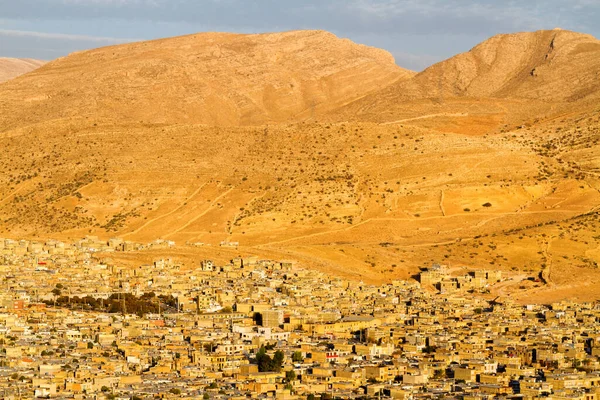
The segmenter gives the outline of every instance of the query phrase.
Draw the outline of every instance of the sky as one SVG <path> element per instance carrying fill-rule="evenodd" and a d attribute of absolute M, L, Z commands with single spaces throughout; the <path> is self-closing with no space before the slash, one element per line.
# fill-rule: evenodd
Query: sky
<path fill-rule="evenodd" d="M 323 29 L 356 42 L 385 49 L 392 53 L 400 66 L 419 71 L 434 63 L 468 50 L 480 42 L 496 34 L 545 29 L 562 28 L 590 34 L 600 38 L 600 0 L 308 0 L 0 0 L 0 57 L 32 58 L 50 60 L 81 50 L 134 41 L 153 39 L 207 31 L 250 33 L 283 31 L 301 29 Z"/>

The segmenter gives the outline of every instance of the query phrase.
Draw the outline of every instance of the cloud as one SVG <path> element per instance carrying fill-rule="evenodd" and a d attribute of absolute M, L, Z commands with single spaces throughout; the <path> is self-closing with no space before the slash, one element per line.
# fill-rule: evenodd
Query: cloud
<path fill-rule="evenodd" d="M 161 2 L 153 0 L 63 0 L 62 3 L 66 5 L 91 5 L 114 6 L 125 6 L 129 5 L 142 6 L 152 5 L 153 6 L 157 5 Z"/>
<path fill-rule="evenodd" d="M 29 31 L 6 29 L 0 29 L 0 35 L 4 36 L 21 37 L 26 37 L 44 39 L 46 39 L 76 41 L 81 41 L 103 43 L 114 44 L 125 43 L 140 40 L 138 39 L 130 39 L 107 37 L 99 37 L 95 36 L 79 35 L 56 33 Z"/>
<path fill-rule="evenodd" d="M 600 6 L 597 0 L 575 0 L 567 4 L 561 0 L 498 1 L 484 0 L 306 0 L 299 2 L 292 0 L 69 0 L 20 0 L 0 2 L 0 14 L 6 19 L 50 19 L 63 20 L 80 19 L 95 20 L 104 19 L 136 21 L 176 22 L 211 28 L 227 28 L 238 31 L 259 31 L 300 28 L 305 27 L 360 33 L 400 33 L 489 34 L 519 30 L 528 30 L 544 27 L 548 24 L 555 26 L 588 25 L 593 28 L 589 15 L 598 17 Z M 574 16 L 580 17 L 580 23 L 572 21 Z"/>
<path fill-rule="evenodd" d="M 248 33 L 302 29 L 323 29 L 364 44 L 384 48 L 397 55 L 399 64 L 405 62 L 415 68 L 435 58 L 441 59 L 466 50 L 495 34 L 559 27 L 599 35 L 600 3 L 596 0 L 526 0 L 309 0 L 37 0 L 19 0 L 15 1 L 0 1 L 0 28 L 9 31 L 48 32 L 59 47 L 58 41 L 88 43 L 92 48 L 99 43 L 120 43 L 130 40 L 120 38 L 137 37 L 149 39 L 206 31 L 222 31 Z M 0 42 L 0 53 L 6 44 Z"/>
<path fill-rule="evenodd" d="M 8 29 L 0 28 L 0 56 L 22 58 L 35 58 L 45 60 L 50 60 L 58 58 L 74 52 L 103 46 L 119 44 L 136 40 L 133 39 L 75 34 L 53 33 L 25 30 Z"/>

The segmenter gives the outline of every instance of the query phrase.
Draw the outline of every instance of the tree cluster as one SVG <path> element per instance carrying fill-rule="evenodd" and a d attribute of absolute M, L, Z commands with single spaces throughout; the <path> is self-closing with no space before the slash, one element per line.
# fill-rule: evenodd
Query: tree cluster
<path fill-rule="evenodd" d="M 114 293 L 107 299 L 97 299 L 91 296 L 80 297 L 76 296 L 70 298 L 67 296 L 61 296 L 56 299 L 56 305 L 61 307 L 77 309 L 82 309 L 112 313 L 125 313 L 141 315 L 149 313 L 158 313 L 159 311 L 171 311 L 176 310 L 177 304 L 177 299 L 170 295 L 161 295 L 157 296 L 152 292 L 148 292 L 138 297 L 128 293 Z M 47 305 L 53 305 L 54 301 L 47 301 Z"/>
<path fill-rule="evenodd" d="M 259 372 L 280 372 L 283 364 L 284 358 L 284 353 L 278 349 L 275 353 L 272 359 L 267 353 L 265 347 L 261 347 L 256 355 L 255 362 L 258 366 Z"/>

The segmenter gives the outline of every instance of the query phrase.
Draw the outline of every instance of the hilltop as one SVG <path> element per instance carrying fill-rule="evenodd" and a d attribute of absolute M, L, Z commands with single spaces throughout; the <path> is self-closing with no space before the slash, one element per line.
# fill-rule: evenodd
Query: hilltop
<path fill-rule="evenodd" d="M 469 51 L 432 66 L 421 73 L 409 84 L 402 86 L 414 92 L 413 96 L 434 98 L 461 97 L 524 98 L 528 99 L 558 101 L 572 101 L 581 99 L 592 94 L 597 94 L 600 87 L 600 41 L 591 36 L 564 30 L 551 30 L 497 35 L 481 43 Z"/>
<path fill-rule="evenodd" d="M 161 238 L 177 241 L 185 254 L 196 254 L 192 243 L 218 244 L 222 241 L 239 242 L 243 252 L 276 259 L 297 259 L 307 266 L 362 280 L 379 281 L 409 277 L 428 264 L 445 261 L 475 268 L 485 267 L 537 276 L 543 273 L 548 286 L 526 289 L 521 296 L 571 296 L 576 289 L 593 297 L 600 250 L 600 123 L 595 80 L 587 79 L 598 63 L 594 38 L 561 30 L 497 36 L 467 52 L 415 75 L 396 66 L 390 54 L 316 31 L 258 35 L 204 34 L 110 47 L 73 54 L 0 86 L 1 127 L 0 234 L 15 238 L 74 238 L 89 234 L 143 242 Z M 587 279 L 571 287 L 575 273 Z"/>
<path fill-rule="evenodd" d="M 45 61 L 30 59 L 6 58 L 0 58 L 0 83 L 4 82 L 34 70 L 40 67 L 45 64 Z"/>

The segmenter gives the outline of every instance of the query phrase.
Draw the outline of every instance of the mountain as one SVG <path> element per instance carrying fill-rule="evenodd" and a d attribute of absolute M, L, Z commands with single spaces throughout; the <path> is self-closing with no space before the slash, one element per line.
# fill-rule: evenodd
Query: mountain
<path fill-rule="evenodd" d="M 428 116 L 452 115 L 450 125 L 463 124 L 466 114 L 475 115 L 477 120 L 467 122 L 467 125 L 486 119 L 482 133 L 502 125 L 513 125 L 527 120 L 527 115 L 545 115 L 545 108 L 553 109 L 560 103 L 569 103 L 597 98 L 600 93 L 600 41 L 589 35 L 559 29 L 539 31 L 497 35 L 479 44 L 472 49 L 429 67 L 409 80 L 398 82 L 343 107 L 334 115 L 334 119 L 367 120 L 377 122 L 386 122 Z"/>
<path fill-rule="evenodd" d="M 467 97 L 519 98 L 551 100 L 556 101 L 574 101 L 585 97 L 600 90 L 600 41 L 589 35 L 558 29 L 554 30 L 497 35 L 481 43 L 468 52 L 463 53 L 428 68 L 403 87 L 421 97 Z"/>
<path fill-rule="evenodd" d="M 281 33 L 248 35 L 221 33 L 208 33 L 108 47 L 76 53 L 52 62 L 35 72 L 0 88 L 0 106 L 3 110 L 2 125 L 6 126 L 83 116 L 103 120 L 176 124 L 193 123 L 230 126 L 285 122 L 315 117 L 399 80 L 407 79 L 415 74 L 397 66 L 392 56 L 385 51 L 357 44 L 324 31 L 297 31 Z"/>
<path fill-rule="evenodd" d="M 88 234 L 146 243 L 159 238 L 176 241 L 177 250 L 197 260 L 199 247 L 208 253 L 222 242 L 240 242 L 239 252 L 269 258 L 298 260 L 304 265 L 369 282 L 411 277 L 421 267 L 443 261 L 459 267 L 498 269 L 521 278 L 542 276 L 548 284 L 517 280 L 504 282 L 503 289 L 517 292 L 524 299 L 570 297 L 573 292 L 597 299 L 600 289 L 600 181 L 600 115 L 592 73 L 598 61 L 594 38 L 565 31 L 548 31 L 495 37 L 468 52 L 415 75 L 396 66 L 388 53 L 349 42 L 320 31 L 252 35 L 210 33 L 117 46 L 76 53 L 0 85 L 0 235 L 12 238 L 77 238 Z M 572 276 L 586 276 L 582 283 L 574 283 Z"/>
<path fill-rule="evenodd" d="M 40 67 L 45 64 L 45 61 L 30 59 L 6 58 L 0 58 L 0 83 L 4 82 L 34 70 Z"/>

